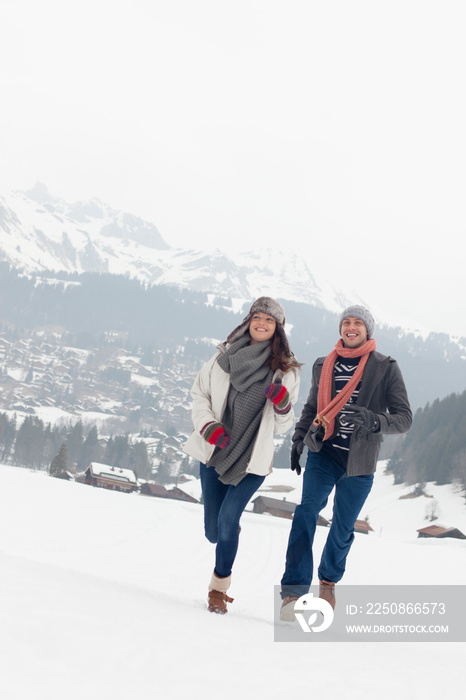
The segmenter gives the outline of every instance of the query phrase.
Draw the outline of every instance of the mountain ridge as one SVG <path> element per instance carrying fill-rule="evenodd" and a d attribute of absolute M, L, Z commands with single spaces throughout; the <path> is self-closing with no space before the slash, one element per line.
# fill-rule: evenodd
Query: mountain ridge
<path fill-rule="evenodd" d="M 36 332 L 39 327 L 55 326 L 70 334 L 81 347 L 99 346 L 101 334 L 118 337 L 125 334 L 131 344 L 144 348 L 151 346 L 177 357 L 182 372 L 182 356 L 197 367 L 215 347 L 202 341 L 215 335 L 216 342 L 222 341 L 246 313 L 253 298 L 267 294 L 279 299 L 286 308 L 287 330 L 293 351 L 304 366 L 302 375 L 303 399 L 310 381 L 310 372 L 314 358 L 327 354 L 336 341 L 339 315 L 348 304 L 365 301 L 352 294 L 336 289 L 319 261 L 315 271 L 302 256 L 275 250 L 264 250 L 242 253 L 171 248 L 160 235 L 155 226 L 129 214 L 112 209 L 98 200 L 70 205 L 52 196 L 44 185 L 36 185 L 31 192 L 0 196 L 0 323 L 21 333 Z M 414 408 L 463 389 L 466 385 L 466 339 L 457 339 L 443 333 L 425 333 L 383 323 L 379 315 L 375 313 L 377 321 L 377 341 L 381 351 L 396 358 L 402 368 Z M 157 248 L 141 244 L 146 235 Z M 10 367 L 2 369 L 7 376 Z"/>
<path fill-rule="evenodd" d="M 169 284 L 237 299 L 237 305 L 262 295 L 268 295 L 292 301 L 304 302 L 331 312 L 338 312 L 351 303 L 365 303 L 357 293 L 344 292 L 333 285 L 330 277 L 324 270 L 312 270 L 305 258 L 286 250 L 252 250 L 243 252 L 173 248 L 164 239 L 154 225 L 132 214 L 115 210 L 97 199 L 70 204 L 51 195 L 44 184 L 37 183 L 31 190 L 0 195 L 0 230 L 5 234 L 0 241 L 0 259 L 25 273 L 41 275 L 59 271 L 73 273 L 92 272 L 129 275 L 147 284 Z"/>

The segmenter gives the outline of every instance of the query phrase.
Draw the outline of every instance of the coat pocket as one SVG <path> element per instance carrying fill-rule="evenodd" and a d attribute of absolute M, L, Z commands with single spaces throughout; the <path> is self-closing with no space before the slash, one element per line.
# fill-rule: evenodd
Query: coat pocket
<path fill-rule="evenodd" d="M 310 451 L 315 452 L 319 452 L 321 449 L 323 444 L 323 440 L 325 433 L 324 428 L 320 425 L 318 426 L 313 423 L 310 427 L 307 433 L 304 438 L 304 444 L 308 447 Z"/>
<path fill-rule="evenodd" d="M 365 433 L 365 440 L 370 443 L 382 443 L 384 439 L 383 434 L 379 432 L 377 433 L 372 432 L 368 431 L 364 431 Z"/>

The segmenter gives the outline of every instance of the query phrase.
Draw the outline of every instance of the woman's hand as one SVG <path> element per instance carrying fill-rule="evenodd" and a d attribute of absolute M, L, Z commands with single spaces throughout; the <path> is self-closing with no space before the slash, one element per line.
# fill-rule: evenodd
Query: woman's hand
<path fill-rule="evenodd" d="M 288 413 L 291 408 L 289 392 L 278 378 L 275 382 L 270 384 L 265 390 L 265 395 L 273 404 L 274 408 L 277 413 Z"/>
<path fill-rule="evenodd" d="M 230 441 L 230 437 L 226 435 L 225 431 L 221 423 L 213 421 L 208 423 L 204 426 L 200 432 L 202 436 L 208 443 L 216 446 L 223 449 L 229 445 Z"/>

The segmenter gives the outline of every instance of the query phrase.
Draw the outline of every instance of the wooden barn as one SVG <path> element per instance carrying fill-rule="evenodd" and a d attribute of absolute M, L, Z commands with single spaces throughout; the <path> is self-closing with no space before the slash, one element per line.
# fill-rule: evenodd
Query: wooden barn
<path fill-rule="evenodd" d="M 134 471 L 96 462 L 92 462 L 85 472 L 84 483 L 94 486 L 125 492 L 132 492 L 138 489 L 139 485 Z"/>
<path fill-rule="evenodd" d="M 418 534 L 418 538 L 426 538 L 431 537 L 440 538 L 444 538 L 448 537 L 460 539 L 466 539 L 466 537 L 461 531 L 456 528 L 447 528 L 435 525 L 433 525 L 417 530 Z"/>

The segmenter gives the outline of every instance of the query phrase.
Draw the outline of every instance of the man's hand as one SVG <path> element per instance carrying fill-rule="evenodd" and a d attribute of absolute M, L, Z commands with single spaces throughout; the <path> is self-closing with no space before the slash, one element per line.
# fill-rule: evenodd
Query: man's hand
<path fill-rule="evenodd" d="M 295 471 L 299 476 L 301 472 L 301 467 L 299 461 L 303 451 L 304 447 L 304 443 L 302 440 L 292 444 L 291 455 L 291 469 Z"/>
<path fill-rule="evenodd" d="M 342 410 L 343 415 L 341 419 L 341 424 L 361 426 L 367 430 L 374 432 L 378 431 L 380 427 L 380 422 L 378 416 L 367 408 L 353 404 L 346 404 Z"/>

